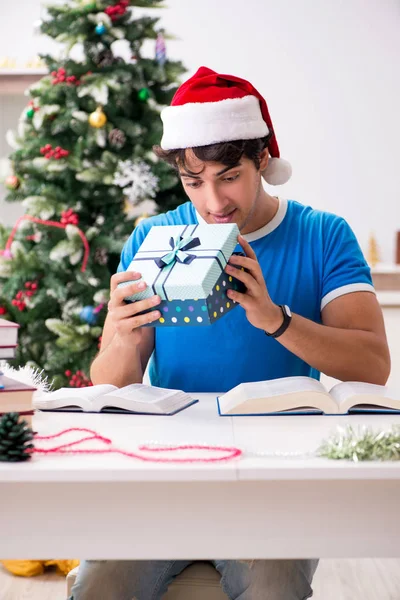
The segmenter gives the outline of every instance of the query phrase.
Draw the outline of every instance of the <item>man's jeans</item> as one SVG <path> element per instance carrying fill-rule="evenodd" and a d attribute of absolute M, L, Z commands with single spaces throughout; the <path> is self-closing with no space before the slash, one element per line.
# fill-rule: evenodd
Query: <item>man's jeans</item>
<path fill-rule="evenodd" d="M 194 561 L 82 561 L 70 600 L 161 600 L 172 580 Z M 318 559 L 306 560 L 260 560 L 248 561 L 216 560 L 210 561 L 221 575 L 221 585 L 230 600 L 304 600 L 312 596 L 311 582 L 318 564 Z"/>

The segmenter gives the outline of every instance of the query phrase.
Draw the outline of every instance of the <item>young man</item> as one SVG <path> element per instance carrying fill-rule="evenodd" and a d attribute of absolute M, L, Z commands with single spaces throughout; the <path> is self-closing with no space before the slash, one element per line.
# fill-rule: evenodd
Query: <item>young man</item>
<path fill-rule="evenodd" d="M 279 150 L 265 100 L 249 82 L 229 75 L 220 75 L 203 67 L 176 92 L 171 105 L 163 111 L 164 132 L 160 148 L 154 150 L 178 171 L 190 201 L 174 211 L 145 220 L 134 231 L 123 250 L 117 274 L 112 277 L 110 302 L 99 354 L 92 366 L 91 375 L 94 383 L 113 383 L 120 386 L 141 381 L 151 354 L 150 377 L 153 385 L 195 391 L 225 391 L 240 383 L 296 375 L 319 377 L 320 371 L 342 380 L 358 380 L 384 385 L 389 374 L 390 361 L 381 311 L 375 296 L 369 270 L 355 237 L 347 223 L 339 217 L 269 195 L 262 186 L 261 178 L 272 184 L 284 183 L 290 176 L 290 166 L 279 157 Z M 157 313 L 138 315 L 143 310 L 160 302 L 157 297 L 126 305 L 123 298 L 139 289 L 138 283 L 118 289 L 118 282 L 138 279 L 141 275 L 124 272 L 152 225 L 199 223 L 237 223 L 241 233 L 238 242 L 246 257 L 231 257 L 230 264 L 244 266 L 245 271 L 227 269 L 246 284 L 247 293 L 229 292 L 230 298 L 241 305 L 209 327 L 177 328 L 140 328 L 145 323 L 159 317 Z M 172 581 L 191 561 L 98 562 L 88 561 L 82 565 L 73 593 L 74 600 L 85 600 L 100 597 L 104 600 L 159 600 Z M 231 600 L 302 600 L 312 595 L 311 582 L 318 560 L 275 560 L 248 562 L 215 560 L 214 565 L 221 574 L 224 588 Z"/>

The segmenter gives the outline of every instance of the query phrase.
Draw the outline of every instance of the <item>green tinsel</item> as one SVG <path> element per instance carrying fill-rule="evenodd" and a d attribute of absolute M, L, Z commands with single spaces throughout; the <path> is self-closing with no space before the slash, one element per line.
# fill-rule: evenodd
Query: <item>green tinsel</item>
<path fill-rule="evenodd" d="M 325 457 L 331 459 L 344 459 L 351 460 L 355 462 L 376 460 L 383 461 L 389 461 L 400 460 L 400 425 L 394 425 L 390 430 L 374 432 L 371 428 L 364 427 L 355 430 L 350 426 L 332 435 L 328 440 L 323 443 L 317 451 L 318 456 Z"/>

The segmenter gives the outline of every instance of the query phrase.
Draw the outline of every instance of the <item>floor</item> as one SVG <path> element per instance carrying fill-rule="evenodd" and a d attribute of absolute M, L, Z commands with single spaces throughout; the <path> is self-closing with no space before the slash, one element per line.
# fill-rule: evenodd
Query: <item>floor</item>
<path fill-rule="evenodd" d="M 313 600 L 400 600 L 400 559 L 365 559 L 361 560 L 322 560 L 316 574 L 314 581 L 314 593 Z M 66 587 L 64 578 L 49 570 L 45 575 L 32 578 L 22 578 L 13 576 L 0 566 L 0 600 L 65 600 Z"/>

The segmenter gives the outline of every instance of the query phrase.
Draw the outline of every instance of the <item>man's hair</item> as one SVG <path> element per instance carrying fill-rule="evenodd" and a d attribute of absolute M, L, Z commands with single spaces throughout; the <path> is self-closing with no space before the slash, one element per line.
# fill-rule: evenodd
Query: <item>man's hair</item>
<path fill-rule="evenodd" d="M 215 162 L 220 163 L 228 167 L 235 167 L 243 156 L 253 161 L 257 171 L 260 167 L 260 154 L 267 146 L 272 134 L 270 134 L 266 137 L 248 140 L 237 140 L 190 148 L 197 158 L 204 162 Z M 197 175 L 187 167 L 186 158 L 186 149 L 164 150 L 159 146 L 153 146 L 154 153 L 178 171 L 179 167 L 183 167 L 188 174 Z"/>

